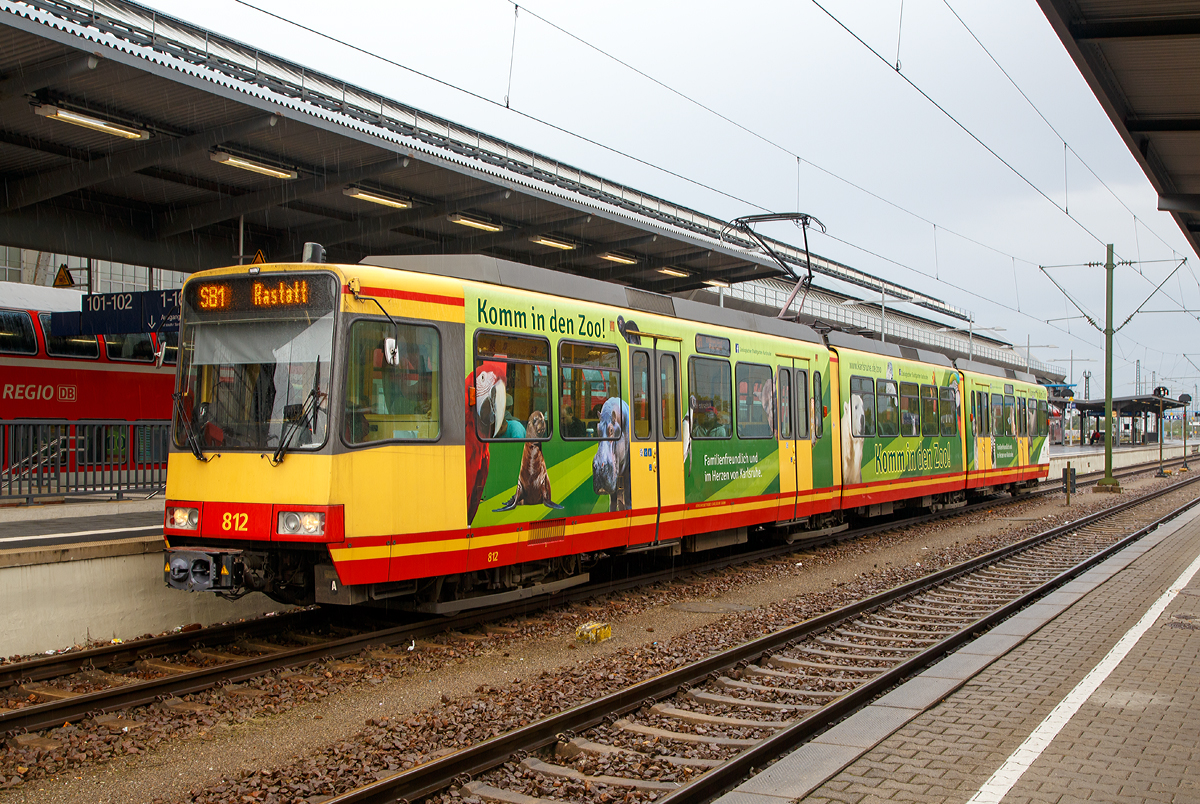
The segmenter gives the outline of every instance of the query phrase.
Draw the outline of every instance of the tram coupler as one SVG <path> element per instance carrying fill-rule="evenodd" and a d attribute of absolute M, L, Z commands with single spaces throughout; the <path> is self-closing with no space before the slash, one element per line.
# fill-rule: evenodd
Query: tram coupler
<path fill-rule="evenodd" d="M 166 548 L 164 574 L 167 585 L 175 589 L 190 591 L 232 591 L 241 587 L 243 580 L 243 565 L 240 550 L 219 550 L 201 551 L 178 548 Z"/>

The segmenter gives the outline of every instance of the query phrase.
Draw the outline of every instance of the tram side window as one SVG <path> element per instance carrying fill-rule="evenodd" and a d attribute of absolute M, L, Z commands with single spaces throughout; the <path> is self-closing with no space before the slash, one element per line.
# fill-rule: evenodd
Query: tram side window
<path fill-rule="evenodd" d="M 637 351 L 632 354 L 631 385 L 631 401 L 634 436 L 639 439 L 648 439 L 651 435 L 649 383 L 650 370 L 648 353 Z"/>
<path fill-rule="evenodd" d="M 779 435 L 781 439 L 792 439 L 792 418 L 791 414 L 792 408 L 791 400 L 792 396 L 791 373 L 790 369 L 780 367 L 778 373 Z"/>
<path fill-rule="evenodd" d="M 939 406 L 941 433 L 942 437 L 954 437 L 958 435 L 958 411 L 955 403 L 956 399 L 954 389 L 950 387 L 942 387 L 938 390 L 940 395 Z"/>
<path fill-rule="evenodd" d="M 1039 434 L 1038 421 L 1038 409 L 1039 401 L 1035 399 L 1029 399 L 1027 402 L 1027 431 L 1030 436 L 1034 436 Z"/>
<path fill-rule="evenodd" d="M 545 440 L 550 438 L 553 428 L 550 394 L 550 343 L 544 339 L 484 332 L 477 333 L 474 363 L 475 393 L 469 397 L 475 409 L 477 436 L 485 440 Z M 527 432 L 531 421 L 543 432 Z"/>
<path fill-rule="evenodd" d="M 878 434 L 882 437 L 896 437 L 899 433 L 899 412 L 897 387 L 896 383 L 886 380 L 876 380 L 876 386 L 878 413 Z"/>
<path fill-rule="evenodd" d="M 440 343 L 437 330 L 431 327 L 401 324 L 394 328 L 389 321 L 357 320 L 351 325 L 346 377 L 346 406 L 345 433 L 347 442 L 354 444 L 391 440 L 437 440 L 440 434 Z M 399 354 L 399 365 L 391 366 L 384 357 L 383 344 L 385 339 L 394 337 Z"/>
<path fill-rule="evenodd" d="M 730 437 L 730 419 L 732 408 L 732 385 L 730 375 L 730 367 L 728 361 L 703 358 L 691 358 L 689 383 L 690 393 L 696 402 L 693 411 L 693 437 L 701 439 L 725 439 Z"/>
<path fill-rule="evenodd" d="M 809 417 L 808 374 L 807 370 L 796 369 L 796 386 L 797 391 L 795 400 L 796 420 L 797 418 L 796 438 L 809 438 Z"/>
<path fill-rule="evenodd" d="M 1010 436 L 1017 436 L 1016 427 L 1014 414 L 1015 402 L 1014 396 L 1010 395 L 1004 395 L 1004 419 L 1003 423 L 1004 433 Z"/>
<path fill-rule="evenodd" d="M 869 378 L 851 376 L 850 382 L 850 422 L 852 435 L 859 437 L 871 437 L 875 435 L 875 420 L 876 414 L 874 381 Z"/>
<path fill-rule="evenodd" d="M 754 439 L 774 437 L 773 417 L 774 397 L 774 381 L 771 369 L 767 366 L 739 363 L 736 367 L 737 393 L 737 429 L 739 438 Z"/>
<path fill-rule="evenodd" d="M 931 385 L 921 385 L 921 427 L 923 436 L 938 436 L 940 431 L 938 404 L 938 387 Z"/>
<path fill-rule="evenodd" d="M 991 410 L 992 432 L 992 436 L 1002 436 L 1007 435 L 1007 430 L 1004 425 L 1004 418 L 1003 395 L 999 394 L 991 394 Z"/>
<path fill-rule="evenodd" d="M 660 397 L 662 408 L 662 437 L 666 439 L 676 439 L 678 434 L 678 363 L 675 355 L 666 354 L 659 357 L 660 384 Z"/>
<path fill-rule="evenodd" d="M 988 392 L 984 391 L 976 391 L 974 395 L 976 411 L 976 434 L 982 436 L 986 436 L 991 434 L 991 425 L 990 408 L 988 398 Z"/>
<path fill-rule="evenodd" d="M 152 362 L 154 358 L 154 351 L 151 336 L 146 333 L 136 333 L 134 334 L 112 335 L 105 335 L 106 354 L 110 360 L 123 361 Z"/>
<path fill-rule="evenodd" d="M 38 349 L 32 321 L 27 312 L 11 310 L 0 310 L 0 353 L 9 354 L 36 354 Z"/>
<path fill-rule="evenodd" d="M 1017 436 L 1028 436 L 1028 421 L 1026 403 L 1026 397 L 1017 397 L 1015 414 L 1017 427 Z"/>
<path fill-rule="evenodd" d="M 1048 403 L 1044 400 L 1037 400 L 1037 435 L 1044 436 L 1048 435 Z"/>
<path fill-rule="evenodd" d="M 901 436 L 915 437 L 921 435 L 921 419 L 920 388 L 918 384 L 905 382 L 900 384 L 901 412 L 901 428 L 900 432 Z"/>
<path fill-rule="evenodd" d="M 611 440 L 618 437 L 624 437 L 624 433 L 603 432 L 604 424 L 601 420 L 601 411 L 608 399 L 621 399 L 619 352 L 615 347 L 591 343 L 562 342 L 559 347 L 559 372 L 561 399 L 559 424 L 560 436 L 565 439 Z M 650 415 L 649 396 L 649 368 L 647 363 L 643 380 L 644 388 L 638 389 L 645 394 L 644 415 L 647 420 L 647 435 L 649 434 L 648 421 Z"/>
<path fill-rule="evenodd" d="M 815 439 L 819 439 L 823 437 L 825 412 L 823 402 L 823 390 L 821 374 L 819 371 L 813 371 L 813 392 L 814 404 L 813 408 L 814 420 L 813 426 Z"/>
<path fill-rule="evenodd" d="M 96 336 L 55 336 L 50 334 L 51 328 L 51 316 L 47 313 L 40 313 L 39 318 L 42 330 L 45 337 L 46 351 L 49 356 L 60 357 L 94 359 L 99 357 L 99 346 Z"/>

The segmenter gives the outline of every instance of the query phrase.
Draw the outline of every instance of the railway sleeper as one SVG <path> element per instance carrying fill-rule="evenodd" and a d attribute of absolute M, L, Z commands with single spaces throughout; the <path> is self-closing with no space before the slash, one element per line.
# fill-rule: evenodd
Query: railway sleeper
<path fill-rule="evenodd" d="M 893 626 L 879 624 L 872 622 L 862 622 L 855 625 L 858 628 L 869 629 L 881 632 L 884 634 L 925 636 L 931 633 L 953 633 L 953 626 L 942 626 L 919 628 L 901 628 Z"/>
<path fill-rule="evenodd" d="M 794 674 L 750 664 L 745 669 L 746 674 L 767 678 L 776 678 L 800 685 L 816 682 L 830 682 L 840 684 L 849 685 L 848 689 L 840 691 L 825 691 L 818 694 L 823 697 L 837 697 L 854 688 L 867 679 L 856 680 L 840 679 L 829 679 L 821 677 Z"/>
<path fill-rule="evenodd" d="M 176 675 L 193 671 L 195 668 L 161 659 L 152 658 L 139 660 L 136 665 L 139 669 L 171 675 Z"/>
<path fill-rule="evenodd" d="M 656 704 L 650 708 L 651 713 L 695 724 L 701 724 L 768 729 L 780 729 L 789 726 L 791 721 L 761 721 L 751 719 L 709 715 L 704 713 L 681 709 L 663 704 Z"/>
<path fill-rule="evenodd" d="M 738 681 L 727 677 L 721 677 L 714 682 L 719 686 L 728 689 L 738 689 L 752 692 L 775 693 L 804 697 L 831 700 L 845 696 L 846 692 L 815 691 L 788 687 L 782 687 Z"/>
<path fill-rule="evenodd" d="M 666 792 L 675 790 L 681 785 L 676 782 L 661 782 L 629 778 L 620 776 L 602 775 L 595 776 L 584 774 L 574 769 L 546 762 L 534 757 L 529 757 L 521 761 L 522 767 L 545 776 L 557 778 L 569 779 L 594 785 L 602 785 L 631 788 L 653 792 Z"/>
<path fill-rule="evenodd" d="M 211 660 L 225 663 L 235 661 L 242 661 L 250 657 L 207 648 L 197 648 L 189 652 L 189 656 L 197 660 Z"/>
<path fill-rule="evenodd" d="M 65 690 L 44 684 L 38 683 L 22 684 L 17 688 L 22 692 L 26 694 L 33 695 L 46 702 L 53 702 L 78 697 L 81 693 Z"/>
<path fill-rule="evenodd" d="M 558 758 L 569 760 L 585 754 L 597 756 L 620 756 L 631 757 L 643 762 L 657 762 L 680 766 L 711 768 L 725 764 L 722 760 L 648 754 L 631 749 L 599 743 L 577 737 L 565 743 L 561 742 L 557 744 L 555 753 Z"/>
<path fill-rule="evenodd" d="M 721 737 L 672 731 L 645 725 L 628 719 L 620 719 L 613 725 L 617 728 L 646 737 L 688 743 L 697 743 L 733 747 L 747 747 L 758 744 L 760 740 Z"/>
<path fill-rule="evenodd" d="M 922 636 L 909 636 L 878 634 L 873 634 L 855 630 L 845 629 L 837 629 L 836 634 L 842 637 L 863 639 L 881 643 L 906 643 L 910 644 L 917 643 L 931 644 L 941 640 L 936 637 L 930 637 L 926 631 Z"/>
<path fill-rule="evenodd" d="M 806 711 L 815 711 L 821 707 L 812 705 L 792 704 L 787 704 L 748 698 L 740 698 L 722 695 L 703 690 L 694 689 L 687 691 L 687 697 L 695 702 L 705 704 L 736 706 L 743 708 L 756 709 L 781 714 Z"/>
<path fill-rule="evenodd" d="M 791 669 L 837 672 L 848 672 L 869 675 L 878 674 L 890 669 L 890 665 L 886 667 L 849 666 L 836 664 L 813 662 L 795 658 L 780 654 L 773 654 L 767 659 L 767 663 Z"/>
<path fill-rule="evenodd" d="M 467 796 L 498 804 L 561 804 L 561 801 L 540 798 L 513 791 L 506 790 L 492 786 L 480 781 L 472 781 L 460 788 Z"/>
<path fill-rule="evenodd" d="M 894 664 L 889 658 L 876 655 L 854 654 L 836 651 L 827 651 L 808 646 L 796 646 L 793 650 L 810 655 L 838 660 L 864 662 L 890 662 L 882 668 L 877 665 L 867 665 L 867 669 L 871 669 L 880 672 L 891 668 Z M 857 669 L 852 664 L 843 668 L 847 670 Z M 869 649 L 864 646 L 854 645 L 855 649 Z"/>
<path fill-rule="evenodd" d="M 929 611 L 929 606 L 920 605 L 920 611 L 910 611 L 909 608 L 918 606 L 917 601 L 906 601 L 906 602 L 889 607 L 877 615 L 881 617 L 895 616 L 904 622 L 921 621 L 945 622 L 951 624 L 956 623 L 973 622 L 977 617 L 960 613 L 949 614 L 936 611 Z M 979 613 L 984 613 L 988 611 L 987 607 L 979 606 Z M 944 611 L 945 607 L 935 607 Z"/>
<path fill-rule="evenodd" d="M 110 687 L 116 687 L 131 683 L 132 679 L 122 675 L 94 669 L 80 671 L 80 677 L 92 683 L 103 684 Z"/>
<path fill-rule="evenodd" d="M 907 647 L 891 646 L 879 646 L 829 638 L 830 637 L 815 637 L 814 642 L 829 647 L 839 647 L 860 650 L 874 650 L 885 653 L 896 653 L 911 654 L 923 651 L 926 646 Z M 930 641 L 935 643 L 937 640 Z"/>
<path fill-rule="evenodd" d="M 253 640 L 239 640 L 236 644 L 239 648 L 248 652 L 254 652 L 262 654 L 272 654 L 282 652 L 289 649 L 273 643 Z"/>

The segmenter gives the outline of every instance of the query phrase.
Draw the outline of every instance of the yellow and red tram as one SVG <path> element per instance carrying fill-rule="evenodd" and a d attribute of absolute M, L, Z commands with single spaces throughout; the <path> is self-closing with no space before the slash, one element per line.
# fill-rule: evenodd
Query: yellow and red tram
<path fill-rule="evenodd" d="M 601 555 L 644 550 L 698 551 L 745 541 L 753 531 L 837 526 L 848 512 L 871 515 L 906 505 L 944 505 L 964 501 L 981 448 L 963 388 L 983 387 L 982 373 L 957 369 L 942 357 L 832 333 L 828 342 L 803 325 L 564 275 L 482 256 L 380 258 L 377 265 L 291 264 L 225 268 L 193 275 L 185 285 L 166 519 L 168 585 L 235 596 L 257 590 L 283 601 L 412 606 L 435 612 L 551 591 L 584 580 L 589 564 Z M 989 476 L 991 489 L 1046 475 L 1035 404 L 1025 410 L 1027 446 L 1014 448 L 1012 473 Z M 1044 389 L 1014 379 L 1026 399 L 1044 399 Z"/>

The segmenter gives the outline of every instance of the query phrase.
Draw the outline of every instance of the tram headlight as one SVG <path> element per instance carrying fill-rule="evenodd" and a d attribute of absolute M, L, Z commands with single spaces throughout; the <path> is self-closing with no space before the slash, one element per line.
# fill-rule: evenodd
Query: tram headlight
<path fill-rule="evenodd" d="M 194 530 L 198 528 L 199 511 L 195 508 L 171 507 L 166 510 L 166 519 L 168 527 L 176 529 Z"/>
<path fill-rule="evenodd" d="M 299 512 L 285 511 L 278 514 L 277 532 L 282 535 L 323 535 L 325 531 L 325 514 L 314 512 Z"/>

